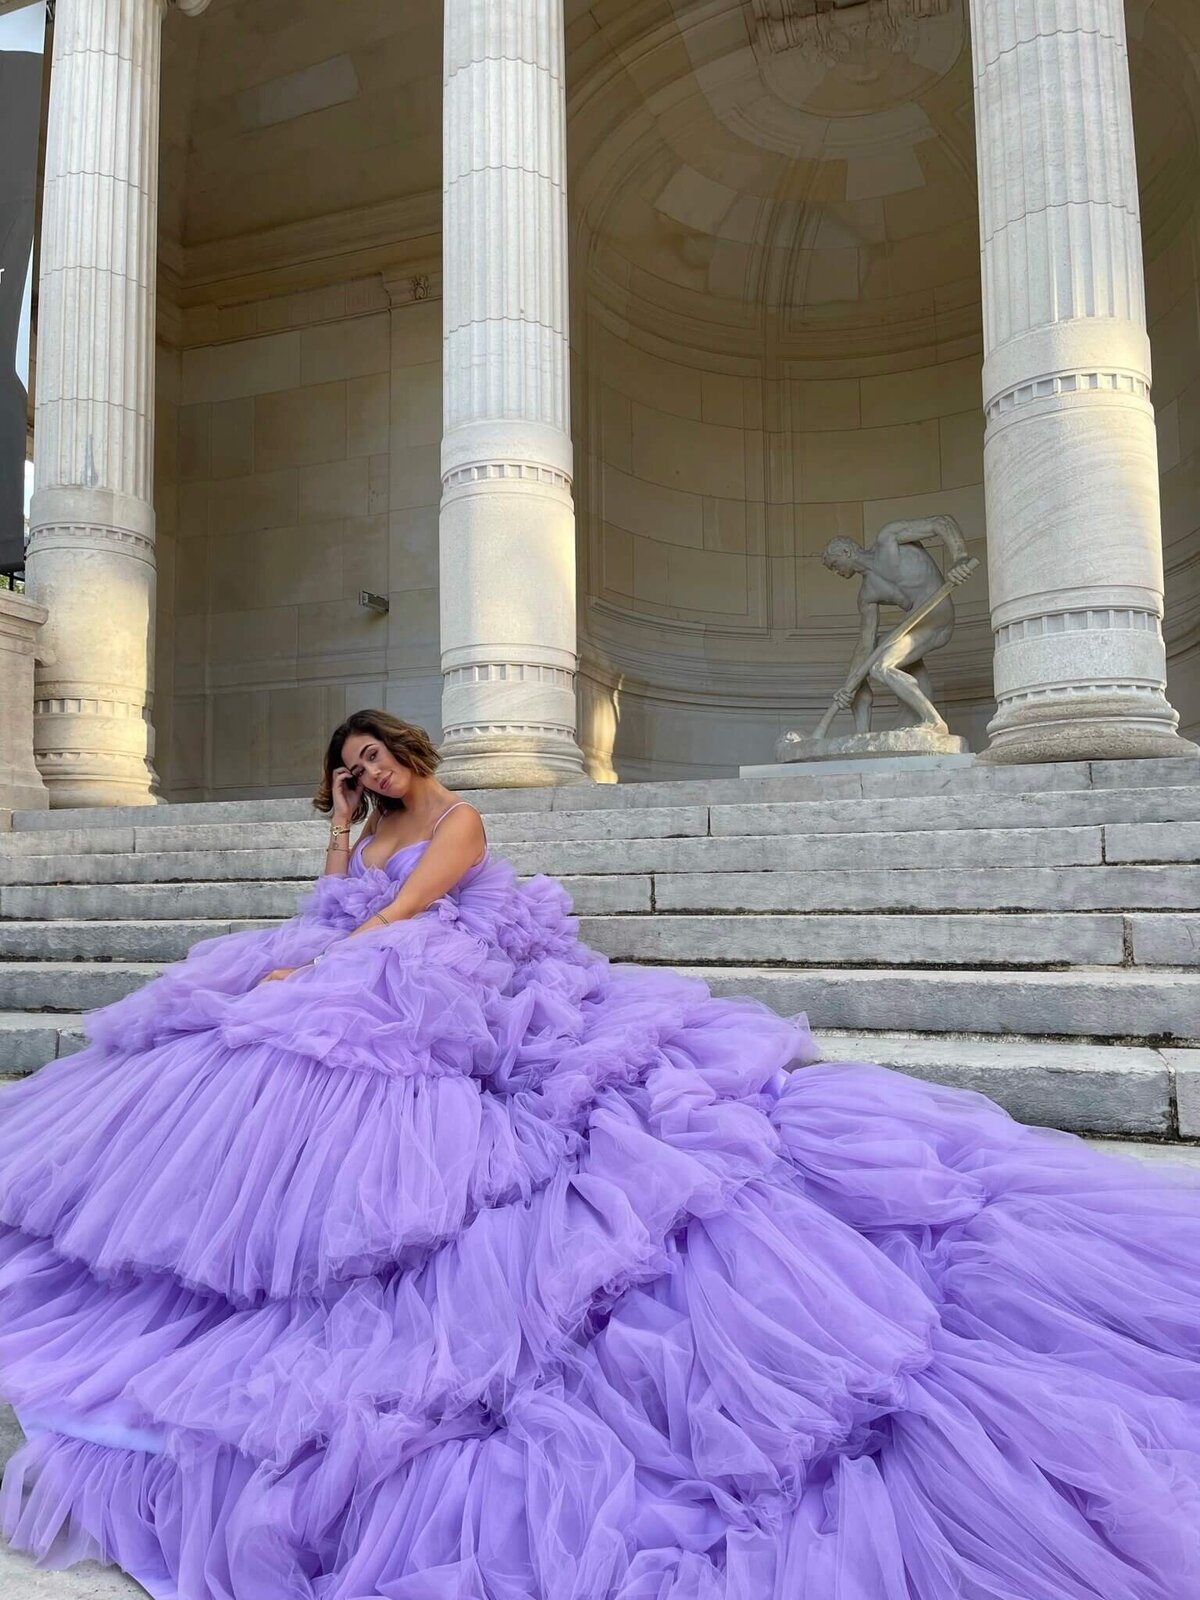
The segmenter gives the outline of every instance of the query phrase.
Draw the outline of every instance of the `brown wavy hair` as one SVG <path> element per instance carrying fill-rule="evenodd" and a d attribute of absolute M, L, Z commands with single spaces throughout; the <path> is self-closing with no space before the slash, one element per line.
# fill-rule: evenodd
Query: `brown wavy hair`
<path fill-rule="evenodd" d="M 326 751 L 321 781 L 313 802 L 316 809 L 327 814 L 333 809 L 333 773 L 344 764 L 342 753 L 346 740 L 355 733 L 372 735 L 384 745 L 395 759 L 421 777 L 431 777 L 442 760 L 425 729 L 405 722 L 384 711 L 362 710 L 351 715 L 334 731 Z M 366 817 L 372 804 L 382 811 L 403 809 L 403 800 L 368 793 L 364 790 L 351 820 L 356 824 Z"/>

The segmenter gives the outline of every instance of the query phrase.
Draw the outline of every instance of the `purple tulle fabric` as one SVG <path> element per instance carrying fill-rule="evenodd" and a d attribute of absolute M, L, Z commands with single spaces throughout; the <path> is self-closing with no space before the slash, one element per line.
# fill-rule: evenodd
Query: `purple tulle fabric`
<path fill-rule="evenodd" d="M 393 896 L 419 854 L 321 881 L 298 917 L 278 928 L 213 939 L 140 992 L 88 1017 L 90 1045 L 0 1097 L 0 1385 L 30 1435 L 3 1477 L 0 1524 L 16 1546 L 54 1567 L 93 1557 L 121 1565 L 160 1600 L 1195 1600 L 1200 1593 L 1200 1185 L 1097 1154 L 1075 1138 L 1021 1127 L 983 1097 L 930 1086 L 867 1064 L 819 1064 L 806 1026 L 667 970 L 614 966 L 579 942 L 564 889 L 542 876 L 524 885 L 492 854 L 422 916 L 342 943 L 343 935 Z M 258 980 L 325 950 L 327 959 L 280 984 Z"/>

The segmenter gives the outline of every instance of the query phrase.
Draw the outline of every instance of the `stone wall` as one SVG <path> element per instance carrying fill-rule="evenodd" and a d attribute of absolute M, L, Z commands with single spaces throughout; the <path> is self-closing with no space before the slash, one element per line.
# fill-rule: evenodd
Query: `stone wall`
<path fill-rule="evenodd" d="M 958 729 L 980 742 L 990 703 L 979 356 L 966 356 L 907 372 L 828 379 L 716 372 L 697 355 L 672 361 L 598 327 L 589 340 L 581 386 L 587 409 L 580 426 L 579 514 L 587 592 L 583 601 L 585 673 L 619 693 L 614 761 L 622 777 L 717 772 L 769 758 L 777 733 L 821 714 L 847 666 L 857 632 L 856 588 L 824 568 L 820 552 L 837 534 L 868 540 L 891 519 L 946 511 L 959 519 L 982 568 L 959 598 L 960 634 L 932 669 Z"/>
<path fill-rule="evenodd" d="M 1148 310 L 1153 356 L 1161 476 L 1166 603 L 1165 626 L 1172 702 L 1180 713 L 1182 731 L 1192 739 L 1200 738 L 1200 202 L 1200 15 L 1161 2 L 1131 7 L 1129 17 L 1143 204 Z"/>
<path fill-rule="evenodd" d="M 381 704 L 438 731 L 437 503 L 440 424 L 440 305 L 431 299 L 391 305 L 380 277 L 238 307 L 243 336 L 183 348 L 179 358 L 176 541 L 173 575 L 164 565 L 161 616 L 173 615 L 174 646 L 160 666 L 162 688 L 171 703 L 158 759 L 165 789 L 175 799 L 293 793 L 313 782 L 327 733 L 349 709 Z M 382 616 L 358 603 L 361 589 L 387 595 L 391 613 Z M 164 392 L 159 424 L 169 436 L 172 412 L 170 392 Z M 170 493 L 160 496 L 170 521 Z"/>
<path fill-rule="evenodd" d="M 824 570 L 819 551 L 837 532 L 868 539 L 891 517 L 949 510 L 984 555 L 979 376 L 981 344 L 972 99 L 963 5 L 952 0 L 922 21 L 918 53 L 885 52 L 871 74 L 760 38 L 749 6 L 627 1 L 567 9 L 575 438 L 579 529 L 580 738 L 597 779 L 724 773 L 767 758 L 778 732 L 817 721 L 853 648 L 855 588 Z M 375 6 L 264 8 L 254 0 L 227 0 L 190 33 L 168 17 L 165 39 L 157 500 L 160 568 L 155 716 L 163 791 L 177 799 L 303 792 L 332 721 L 362 703 L 383 703 L 440 734 L 437 520 L 441 418 L 438 171 L 441 38 L 435 13 Z M 1192 0 L 1128 0 L 1160 426 L 1172 695 L 1193 735 L 1200 730 L 1200 225 L 1197 221 L 1200 27 Z M 959 597 L 960 633 L 933 667 L 952 726 L 982 748 L 991 704 L 991 642 L 983 568 Z M 361 587 L 389 595 L 388 618 L 358 606 Z"/>

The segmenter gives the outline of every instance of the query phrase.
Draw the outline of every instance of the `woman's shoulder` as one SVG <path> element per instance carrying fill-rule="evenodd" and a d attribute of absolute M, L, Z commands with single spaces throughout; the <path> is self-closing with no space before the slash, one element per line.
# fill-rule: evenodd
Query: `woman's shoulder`
<path fill-rule="evenodd" d="M 459 818 L 459 825 L 470 825 L 470 819 L 476 819 L 481 825 L 483 821 L 482 814 L 475 805 L 464 797 L 455 795 L 450 791 L 451 798 L 444 804 L 434 823 L 431 831 L 435 831 L 453 815 Z"/>
<path fill-rule="evenodd" d="M 476 866 L 482 861 L 487 849 L 486 831 L 482 814 L 471 802 L 461 797 L 456 796 L 444 807 L 434 824 L 430 836 L 431 841 L 446 824 L 442 836 L 456 839 L 462 845 L 470 844 L 481 851 Z"/>

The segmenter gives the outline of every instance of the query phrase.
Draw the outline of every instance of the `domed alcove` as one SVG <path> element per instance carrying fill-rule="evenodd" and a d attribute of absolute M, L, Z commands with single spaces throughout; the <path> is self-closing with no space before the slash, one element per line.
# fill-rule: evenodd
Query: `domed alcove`
<path fill-rule="evenodd" d="M 585 701 L 584 747 L 602 745 L 605 721 L 615 732 L 615 763 L 622 776 L 722 771 L 769 758 L 778 732 L 817 719 L 842 679 L 857 634 L 856 587 L 823 568 L 820 551 L 835 534 L 870 539 L 889 519 L 948 511 L 960 520 L 975 555 L 984 557 L 979 249 L 969 40 L 962 0 L 927 0 L 901 9 L 872 3 L 817 13 L 776 0 L 710 5 L 667 0 L 581 16 L 569 37 L 570 123 L 575 241 L 577 445 L 583 676 L 594 685 Z M 984 562 L 959 599 L 959 633 L 933 669 L 954 727 L 981 743 L 991 697 L 991 647 Z"/>
<path fill-rule="evenodd" d="M 980 394 L 982 333 L 974 110 L 966 0 L 863 0 L 819 8 L 809 0 L 663 0 L 577 9 L 568 37 L 574 258 L 576 428 L 580 541 L 581 736 L 597 776 L 692 775 L 767 760 L 780 730 L 814 723 L 840 681 L 856 636 L 855 587 L 825 570 L 819 554 L 834 534 L 870 539 L 891 518 L 947 511 L 960 520 L 981 569 L 959 596 L 959 632 L 932 664 L 939 698 L 954 728 L 981 749 L 992 700 Z M 1200 715 L 1195 609 L 1197 336 L 1195 250 L 1197 52 L 1187 0 L 1130 6 L 1130 34 L 1161 426 L 1168 581 L 1168 636 L 1185 723 Z"/>

